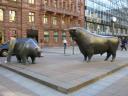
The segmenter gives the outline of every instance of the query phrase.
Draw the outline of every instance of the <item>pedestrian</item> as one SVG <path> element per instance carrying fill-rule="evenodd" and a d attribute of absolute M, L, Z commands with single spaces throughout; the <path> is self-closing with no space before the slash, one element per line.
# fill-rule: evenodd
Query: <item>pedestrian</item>
<path fill-rule="evenodd" d="M 67 40 L 65 39 L 63 40 L 64 48 L 65 50 L 67 47 Z"/>
<path fill-rule="evenodd" d="M 67 40 L 65 39 L 63 40 L 64 48 L 64 55 L 67 47 Z"/>
<path fill-rule="evenodd" d="M 9 46 L 7 59 L 7 62 L 11 62 L 11 57 L 13 53 L 14 48 L 16 41 L 16 37 L 15 36 L 12 36 L 10 37 Z"/>
<path fill-rule="evenodd" d="M 126 38 L 125 38 L 121 40 L 121 52 L 124 48 L 127 52 L 127 50 L 126 46 L 127 42 Z"/>

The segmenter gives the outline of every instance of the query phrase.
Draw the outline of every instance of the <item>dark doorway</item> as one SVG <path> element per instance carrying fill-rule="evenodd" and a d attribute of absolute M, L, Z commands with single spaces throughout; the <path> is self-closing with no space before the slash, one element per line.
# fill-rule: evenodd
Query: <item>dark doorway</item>
<path fill-rule="evenodd" d="M 0 32 L 0 45 L 2 42 L 2 32 Z"/>
<path fill-rule="evenodd" d="M 27 38 L 32 38 L 37 40 L 38 43 L 38 30 L 28 29 L 27 30 Z"/>

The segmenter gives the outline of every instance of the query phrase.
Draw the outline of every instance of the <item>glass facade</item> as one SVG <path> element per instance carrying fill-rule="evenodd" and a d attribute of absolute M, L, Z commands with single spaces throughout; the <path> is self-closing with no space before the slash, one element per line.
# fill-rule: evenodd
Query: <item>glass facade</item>
<path fill-rule="evenodd" d="M 86 23 L 85 27 L 92 32 L 94 32 L 98 34 L 110 35 L 114 35 L 121 36 L 121 35 L 126 36 L 128 31 L 127 29 L 128 23 L 128 1 L 126 0 L 85 0 L 85 17 Z M 116 17 L 116 21 L 114 22 L 112 18 L 115 17 Z"/>

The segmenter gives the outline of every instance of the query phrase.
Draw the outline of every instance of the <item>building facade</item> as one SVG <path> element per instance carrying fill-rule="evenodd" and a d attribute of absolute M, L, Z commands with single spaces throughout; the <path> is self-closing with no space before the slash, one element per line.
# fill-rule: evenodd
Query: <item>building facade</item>
<path fill-rule="evenodd" d="M 124 36 L 128 36 L 128 9 L 127 11 L 128 7 L 128 1 L 126 0 L 85 0 L 85 20 L 86 22 L 85 27 L 89 30 L 98 34 L 109 35 Z M 114 18 L 117 20 L 113 21 L 113 19 Z"/>
<path fill-rule="evenodd" d="M 63 39 L 67 39 L 68 42 L 71 42 L 71 39 L 69 33 L 64 29 L 68 29 L 70 27 L 75 27 L 75 26 L 79 27 L 79 26 L 83 27 L 84 25 L 84 0 L 0 0 L 0 36 L 1 42 L 4 42 L 8 40 L 11 35 L 16 35 L 18 39 L 19 38 L 28 37 L 32 37 L 36 39 L 40 45 L 41 46 L 55 46 L 62 45 L 62 41 Z"/>

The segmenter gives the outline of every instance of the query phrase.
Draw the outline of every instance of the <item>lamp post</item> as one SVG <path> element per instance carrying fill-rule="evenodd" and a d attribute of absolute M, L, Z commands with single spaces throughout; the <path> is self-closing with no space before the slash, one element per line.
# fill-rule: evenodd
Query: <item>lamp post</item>
<path fill-rule="evenodd" d="M 114 28 L 115 28 L 114 24 L 117 20 L 117 18 L 116 17 L 112 17 L 112 28 L 113 30 L 112 34 L 114 37 Z"/>

